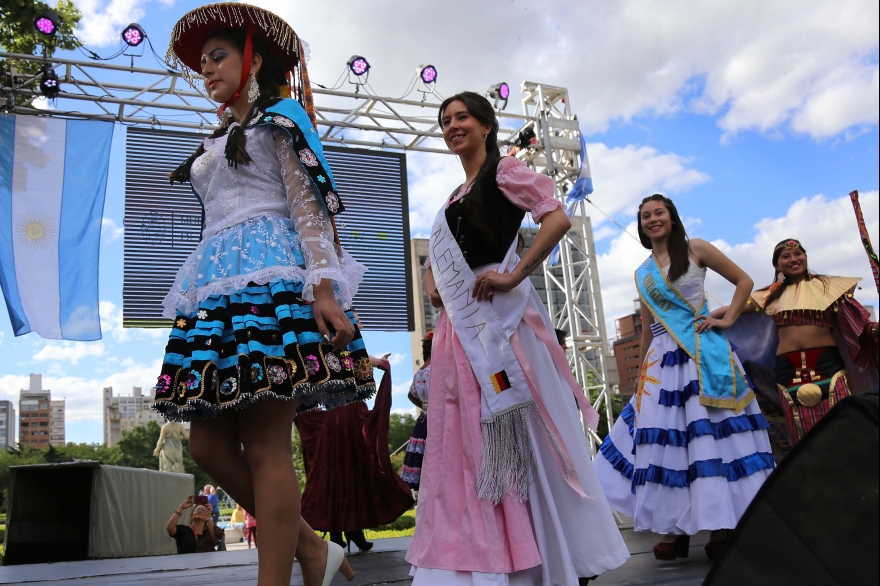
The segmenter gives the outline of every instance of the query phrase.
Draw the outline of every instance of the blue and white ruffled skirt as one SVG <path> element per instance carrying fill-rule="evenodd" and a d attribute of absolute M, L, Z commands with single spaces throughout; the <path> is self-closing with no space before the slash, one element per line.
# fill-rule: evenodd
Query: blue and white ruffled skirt
<path fill-rule="evenodd" d="M 696 365 L 659 323 L 652 325 L 654 337 L 643 366 L 646 382 L 641 397 L 634 396 L 619 417 L 594 460 L 594 467 L 610 505 L 615 509 L 634 518 L 635 531 L 649 531 L 660 534 L 695 534 L 701 530 L 716 530 L 734 527 L 775 465 L 767 432 L 769 425 L 754 400 L 738 415 L 731 410 L 702 406 L 699 401 L 699 381 Z"/>

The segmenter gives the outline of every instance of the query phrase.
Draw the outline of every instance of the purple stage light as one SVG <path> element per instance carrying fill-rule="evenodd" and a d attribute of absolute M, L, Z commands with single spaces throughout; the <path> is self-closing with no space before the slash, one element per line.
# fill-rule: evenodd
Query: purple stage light
<path fill-rule="evenodd" d="M 146 34 L 143 28 L 137 23 L 132 23 L 122 31 L 121 36 L 126 44 L 132 47 L 136 47 L 142 43 L 146 37 Z"/>
<path fill-rule="evenodd" d="M 501 83 L 499 90 L 499 97 L 504 100 L 508 99 L 510 94 L 510 90 L 507 83 Z"/>
<path fill-rule="evenodd" d="M 41 17 L 36 20 L 35 25 L 38 31 L 46 35 L 51 35 L 55 33 L 56 27 L 54 23 L 48 18 Z"/>
<path fill-rule="evenodd" d="M 53 10 L 48 8 L 43 10 L 35 20 L 34 23 L 36 29 L 42 34 L 50 37 L 55 35 L 62 22 L 58 14 Z"/>
<path fill-rule="evenodd" d="M 421 68 L 420 73 L 420 77 L 425 84 L 428 85 L 435 83 L 438 75 L 436 68 L 432 65 L 426 65 Z"/>
<path fill-rule="evenodd" d="M 359 77 L 364 75 L 370 70 L 370 65 L 364 57 L 355 55 L 350 58 L 348 62 L 348 65 L 352 73 Z"/>

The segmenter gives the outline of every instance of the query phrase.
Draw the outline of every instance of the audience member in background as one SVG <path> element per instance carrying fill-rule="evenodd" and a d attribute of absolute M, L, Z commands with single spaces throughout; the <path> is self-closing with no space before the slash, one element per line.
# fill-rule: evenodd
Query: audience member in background
<path fill-rule="evenodd" d="M 255 548 L 259 547 L 258 546 L 257 539 L 257 522 L 256 518 L 249 513 L 250 512 L 245 511 L 246 519 L 246 531 L 247 535 L 248 549 L 250 549 L 252 543 Z"/>
<path fill-rule="evenodd" d="M 219 498 L 215 487 L 211 485 L 205 485 L 203 491 L 208 500 L 208 502 L 212 508 L 212 519 L 216 525 L 219 521 L 220 510 L 219 505 Z"/>
<path fill-rule="evenodd" d="M 193 553 L 200 553 L 214 551 L 219 539 L 211 513 L 211 508 L 206 505 L 199 505 L 195 507 L 192 513 L 189 525 L 178 524 L 183 512 L 193 506 L 193 496 L 189 495 L 171 517 L 166 526 L 167 533 L 176 540 L 178 554 Z"/>
<path fill-rule="evenodd" d="M 554 330 L 558 343 L 563 350 L 566 351 L 568 350 L 567 341 L 568 333 L 564 330 L 558 328 Z"/>
<path fill-rule="evenodd" d="M 247 532 L 246 523 L 247 516 L 241 505 L 236 503 L 236 504 L 230 519 L 230 526 L 235 529 L 239 529 L 242 534 L 242 541 L 243 541 Z"/>
<path fill-rule="evenodd" d="M 431 355 L 431 346 L 434 332 L 429 332 L 422 342 L 423 359 L 424 363 L 420 370 L 415 373 L 408 395 L 409 400 L 420 409 L 421 413 L 416 421 L 406 452 L 402 468 L 402 478 L 417 496 L 420 485 L 421 468 L 424 455 L 427 435 L 427 418 Z"/>

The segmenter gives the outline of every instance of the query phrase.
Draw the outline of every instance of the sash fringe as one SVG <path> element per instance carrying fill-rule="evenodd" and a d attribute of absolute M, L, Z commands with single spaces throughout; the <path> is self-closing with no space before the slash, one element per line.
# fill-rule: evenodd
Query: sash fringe
<path fill-rule="evenodd" d="M 540 414 L 533 398 L 494 414 L 492 418 L 481 421 L 482 444 L 482 460 L 475 487 L 478 498 L 491 500 L 494 505 L 509 497 L 518 502 L 527 502 L 529 487 L 532 477 L 532 468 L 535 463 L 534 449 L 528 425 L 529 416 L 533 415 L 552 449 L 562 472 L 567 481 L 575 472 L 575 468 L 558 443 Z"/>

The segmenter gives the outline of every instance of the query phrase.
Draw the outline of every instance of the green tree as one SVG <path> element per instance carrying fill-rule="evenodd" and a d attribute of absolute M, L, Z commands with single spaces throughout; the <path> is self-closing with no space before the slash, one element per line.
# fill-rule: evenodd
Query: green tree
<path fill-rule="evenodd" d="M 79 44 L 74 35 L 74 30 L 83 16 L 72 0 L 59 0 L 55 6 L 32 0 L 4 0 L 0 5 L 0 46 L 5 52 L 33 55 L 45 55 L 50 58 L 57 49 L 70 50 L 75 49 Z M 56 11 L 61 19 L 60 27 L 54 36 L 48 37 L 37 32 L 34 26 L 35 19 L 48 7 Z M 39 72 L 40 65 L 36 63 L 15 62 L 14 64 L 20 73 L 35 74 Z M 9 67 L 5 60 L 0 60 L 0 73 L 7 74 Z"/>
<path fill-rule="evenodd" d="M 390 416 L 388 440 L 389 446 L 389 452 L 392 453 L 408 441 L 411 436 L 415 423 L 415 417 L 410 414 L 392 413 Z"/>

